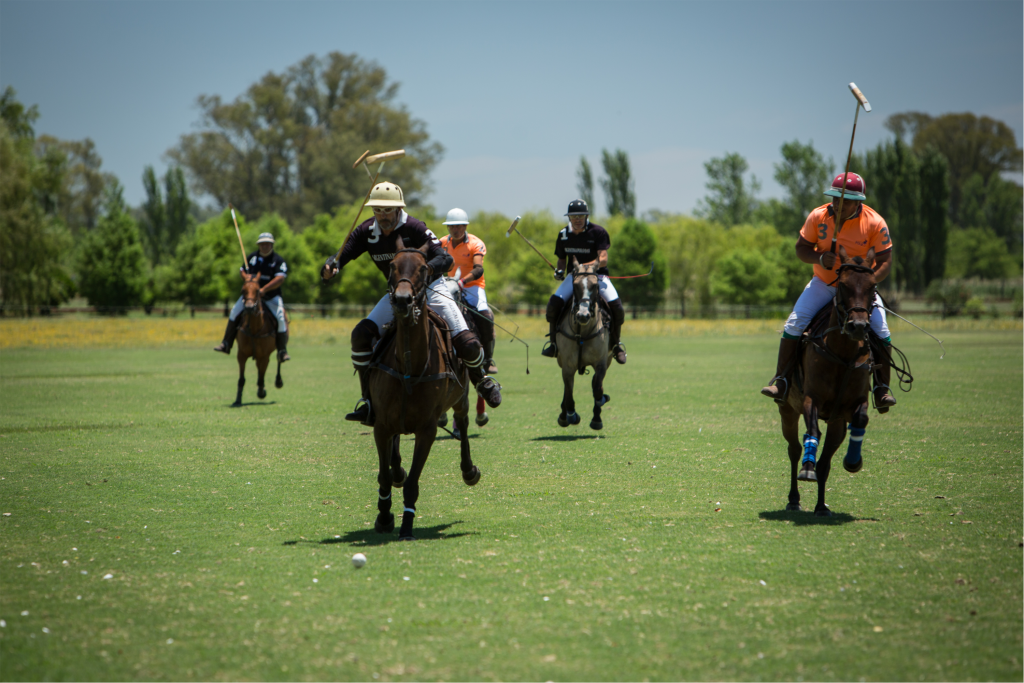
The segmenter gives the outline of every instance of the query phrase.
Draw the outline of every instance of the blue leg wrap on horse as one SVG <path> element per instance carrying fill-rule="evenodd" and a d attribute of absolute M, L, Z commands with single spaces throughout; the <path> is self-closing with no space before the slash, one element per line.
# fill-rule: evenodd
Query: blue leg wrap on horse
<path fill-rule="evenodd" d="M 819 439 L 810 434 L 804 434 L 804 451 L 803 462 L 804 464 L 809 463 L 814 464 L 816 460 L 817 451 L 819 443 Z"/>
<path fill-rule="evenodd" d="M 854 465 L 862 459 L 861 453 L 864 436 L 866 432 L 866 428 L 859 428 L 851 427 L 847 453 L 844 459 L 844 464 L 849 465 Z"/>

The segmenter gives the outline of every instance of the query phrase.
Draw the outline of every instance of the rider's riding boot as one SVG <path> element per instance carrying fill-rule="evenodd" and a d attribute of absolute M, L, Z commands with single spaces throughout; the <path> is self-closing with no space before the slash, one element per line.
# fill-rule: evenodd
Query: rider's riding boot
<path fill-rule="evenodd" d="M 557 356 L 557 325 L 565 303 L 558 295 L 552 295 L 547 305 L 546 318 L 549 323 L 549 340 L 542 349 L 541 354 L 543 356 L 552 358 Z"/>
<path fill-rule="evenodd" d="M 787 337 L 783 337 L 780 344 L 776 373 L 769 385 L 761 389 L 761 394 L 777 401 L 782 401 L 786 396 L 788 389 L 788 381 L 785 377 L 797 357 L 800 347 L 800 339 L 791 339 Z"/>
<path fill-rule="evenodd" d="M 620 299 L 616 299 L 607 303 L 612 314 L 612 318 L 610 328 L 610 344 L 614 358 L 620 364 L 625 364 L 627 359 L 626 351 L 620 340 L 622 325 L 625 319 L 625 312 Z"/>
<path fill-rule="evenodd" d="M 891 395 L 889 384 L 891 377 L 891 366 L 889 363 L 888 353 L 885 358 L 881 359 L 881 366 L 873 372 L 874 382 L 874 387 L 873 391 L 875 400 L 876 407 L 879 413 L 884 413 L 888 412 L 889 408 L 896 405 L 896 399 Z"/>
<path fill-rule="evenodd" d="M 484 351 L 477 337 L 468 329 L 454 336 L 452 340 L 457 355 L 463 362 L 467 368 L 469 376 L 477 391 L 491 408 L 499 407 L 502 399 L 500 391 L 500 385 L 484 373 L 482 366 L 484 359 Z"/>
<path fill-rule="evenodd" d="M 493 359 L 493 354 L 495 343 L 493 338 L 484 344 L 485 350 L 485 357 L 484 365 L 486 374 L 496 374 L 498 370 Z"/>
<path fill-rule="evenodd" d="M 279 364 L 290 360 L 290 357 L 287 352 L 287 346 L 289 335 L 288 331 L 276 333 L 276 344 L 278 355 Z"/>
<path fill-rule="evenodd" d="M 224 337 L 221 343 L 215 346 L 213 350 L 230 355 L 231 350 L 237 334 L 238 326 L 238 321 L 229 319 L 226 329 Z"/>
<path fill-rule="evenodd" d="M 356 366 L 356 370 L 359 377 L 362 398 L 358 401 L 354 410 L 345 416 L 346 420 L 359 422 L 367 426 L 373 426 L 375 417 L 369 399 L 369 368 L 365 366 Z"/>

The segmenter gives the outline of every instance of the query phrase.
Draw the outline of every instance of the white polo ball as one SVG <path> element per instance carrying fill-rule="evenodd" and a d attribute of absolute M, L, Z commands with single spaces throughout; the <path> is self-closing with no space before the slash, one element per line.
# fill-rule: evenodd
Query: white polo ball
<path fill-rule="evenodd" d="M 361 553 L 356 553 L 352 558 L 352 563 L 355 568 L 360 568 L 366 565 L 367 559 L 365 555 Z"/>

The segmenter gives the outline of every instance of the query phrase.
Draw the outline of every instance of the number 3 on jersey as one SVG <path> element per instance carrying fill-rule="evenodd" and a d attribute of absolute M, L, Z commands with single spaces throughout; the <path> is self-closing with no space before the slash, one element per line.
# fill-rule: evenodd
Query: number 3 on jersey
<path fill-rule="evenodd" d="M 882 246 L 890 245 L 891 241 L 888 229 L 887 227 L 881 228 L 881 232 L 884 237 L 882 244 Z"/>
<path fill-rule="evenodd" d="M 820 240 L 825 240 L 827 236 L 828 226 L 824 223 L 820 223 L 818 226 L 819 231 L 818 238 Z"/>

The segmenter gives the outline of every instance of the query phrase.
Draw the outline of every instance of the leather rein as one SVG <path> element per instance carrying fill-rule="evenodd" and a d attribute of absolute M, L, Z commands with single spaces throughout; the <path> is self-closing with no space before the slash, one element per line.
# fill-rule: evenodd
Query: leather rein
<path fill-rule="evenodd" d="M 873 269 L 859 264 L 848 263 L 840 266 L 836 273 L 836 278 L 833 282 L 836 286 L 836 291 L 833 297 L 833 306 L 839 323 L 826 329 L 817 337 L 811 340 L 812 345 L 815 351 L 828 360 L 845 368 L 837 397 L 843 396 L 852 373 L 856 371 L 870 371 L 874 369 L 870 345 L 865 340 L 865 346 L 868 352 L 868 359 L 862 363 L 857 363 L 856 359 L 859 353 L 849 360 L 840 356 L 827 346 L 827 337 L 833 330 L 848 336 L 847 327 L 850 314 L 854 312 L 865 312 L 869 318 L 875 306 L 875 286 L 873 285 L 870 294 L 870 304 L 868 308 L 860 306 L 849 306 L 844 303 L 840 295 L 842 291 L 842 284 L 838 279 L 844 268 L 862 273 L 874 273 Z"/>

